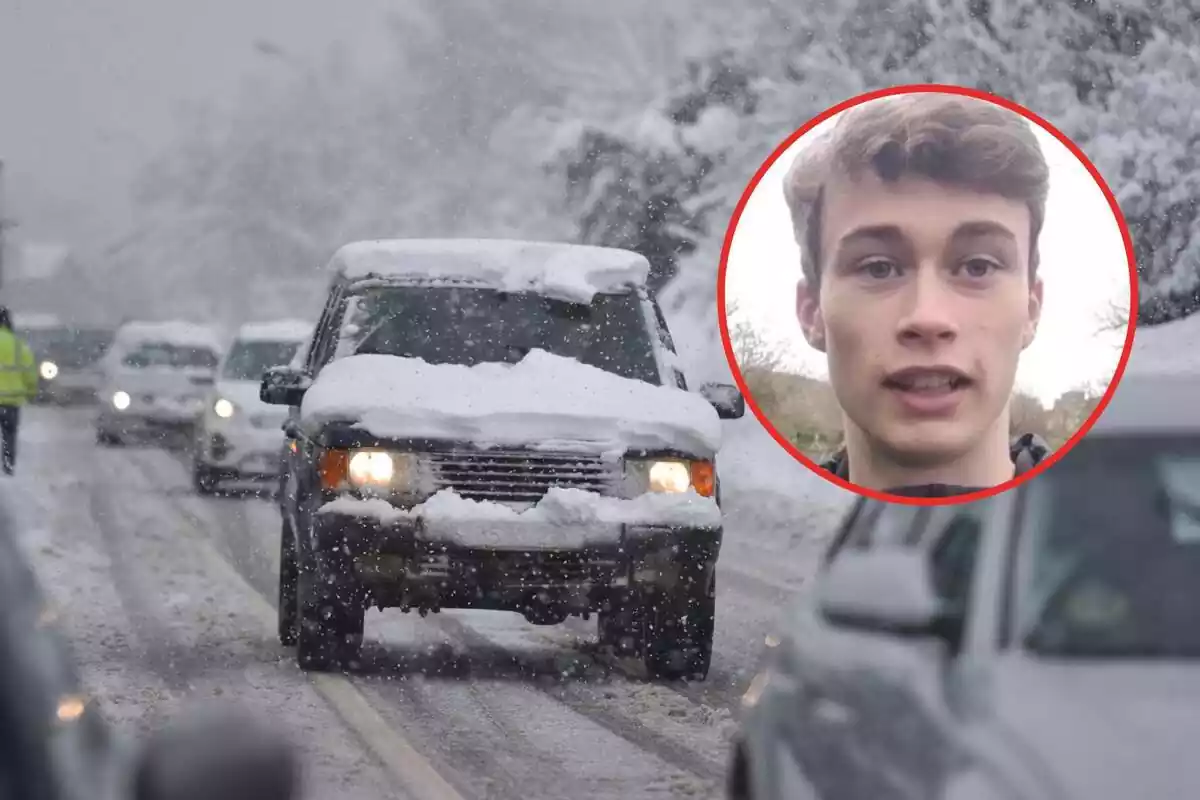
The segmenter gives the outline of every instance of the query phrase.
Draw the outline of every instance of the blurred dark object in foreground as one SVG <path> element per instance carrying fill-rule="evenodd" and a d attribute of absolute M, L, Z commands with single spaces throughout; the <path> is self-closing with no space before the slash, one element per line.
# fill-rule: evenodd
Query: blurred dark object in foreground
<path fill-rule="evenodd" d="M 0 507 L 0 784 L 0 800 L 115 800 L 132 797 L 138 800 L 189 800 L 197 798 L 288 800 L 298 794 L 298 765 L 290 745 L 276 732 L 239 712 L 225 711 L 192 715 L 160 731 L 139 748 L 110 728 L 84 689 L 65 638 L 56 626 L 57 611 L 47 603 L 36 576 L 18 544 L 13 524 L 4 507 Z"/>

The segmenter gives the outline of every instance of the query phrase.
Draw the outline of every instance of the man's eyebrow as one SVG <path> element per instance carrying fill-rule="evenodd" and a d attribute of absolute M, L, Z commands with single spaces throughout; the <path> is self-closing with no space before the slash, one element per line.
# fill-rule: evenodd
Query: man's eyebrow
<path fill-rule="evenodd" d="M 958 225 L 952 235 L 952 239 L 974 238 L 986 236 L 999 236 L 1016 242 L 1017 238 L 1010 228 L 994 221 L 980 220 L 978 221 L 968 221 Z"/>
<path fill-rule="evenodd" d="M 905 235 L 899 226 L 888 224 L 862 226 L 853 229 L 842 236 L 837 243 L 838 248 L 843 247 L 861 240 L 873 240 L 878 241 L 899 242 L 905 240 Z"/>

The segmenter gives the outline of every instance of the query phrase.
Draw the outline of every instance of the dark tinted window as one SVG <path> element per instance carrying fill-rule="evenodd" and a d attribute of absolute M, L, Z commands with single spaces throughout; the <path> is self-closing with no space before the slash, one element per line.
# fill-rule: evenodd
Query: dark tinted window
<path fill-rule="evenodd" d="M 113 339 L 113 331 L 103 329 L 83 329 L 62 328 L 58 329 L 42 329 L 20 334 L 30 347 L 38 359 L 52 361 L 61 368 L 78 369 L 94 364 L 105 354 Z"/>
<path fill-rule="evenodd" d="M 290 364 L 300 344 L 295 342 L 261 341 L 241 341 L 234 344 L 225 362 L 221 377 L 237 381 L 260 381 L 263 374 L 268 368 Z"/>
<path fill-rule="evenodd" d="M 646 324 L 639 297 L 634 293 L 597 295 L 590 305 L 566 302 L 528 293 L 508 293 L 489 289 L 449 287 L 385 287 L 366 290 L 350 298 L 343 322 L 337 356 L 374 353 L 419 358 L 433 364 L 515 363 L 532 349 L 542 349 L 622 376 L 660 384 L 652 333 Z"/>
<path fill-rule="evenodd" d="M 960 512 L 955 514 L 934 544 L 930 552 L 930 573 L 934 591 L 948 609 L 965 614 L 968 608 L 971 586 L 976 564 L 982 532 L 981 522 L 973 513 Z"/>
<path fill-rule="evenodd" d="M 1031 486 L 1030 508 L 1023 527 L 1015 622 L 1022 641 L 1036 652 L 1061 656 L 1200 657 L 1200 439 L 1108 441 L 1087 439 Z"/>

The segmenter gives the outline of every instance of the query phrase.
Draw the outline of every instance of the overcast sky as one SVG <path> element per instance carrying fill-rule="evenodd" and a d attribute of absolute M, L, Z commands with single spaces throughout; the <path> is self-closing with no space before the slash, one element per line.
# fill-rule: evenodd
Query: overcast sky
<path fill-rule="evenodd" d="M 7 165 L 9 214 L 20 218 L 22 238 L 59 239 L 82 246 L 119 238 L 129 224 L 125 199 L 135 167 L 149 151 L 162 148 L 172 137 L 182 108 L 198 100 L 222 101 L 236 97 L 251 77 L 268 80 L 300 67 L 256 53 L 253 43 L 262 37 L 276 43 L 298 62 L 319 62 L 331 46 L 342 45 L 363 65 L 379 64 L 389 51 L 382 24 L 385 10 L 397 6 L 388 0 L 99 0 L 0 0 L 0 157 Z"/>
<path fill-rule="evenodd" d="M 1106 387 L 1118 364 L 1126 331 L 1098 335 L 1099 321 L 1111 302 L 1127 309 L 1130 301 L 1128 265 L 1120 230 L 1104 196 L 1084 165 L 1053 136 L 1035 125 L 1050 167 L 1051 183 L 1045 225 L 1040 239 L 1041 267 L 1045 288 L 1043 316 L 1035 343 L 1023 353 L 1017 376 L 1018 388 L 1040 399 L 1047 406 L 1062 393 L 1091 381 Z M 799 151 L 810 140 L 811 131 L 791 146 L 760 181 L 745 208 L 734 235 L 727 268 L 726 293 L 746 319 L 770 339 L 790 344 L 791 367 L 824 379 L 828 374 L 824 355 L 805 344 L 794 313 L 795 285 L 800 276 L 799 250 L 792 232 L 789 213 L 782 191 L 783 176 Z M 833 119 L 815 129 L 824 129 Z"/>

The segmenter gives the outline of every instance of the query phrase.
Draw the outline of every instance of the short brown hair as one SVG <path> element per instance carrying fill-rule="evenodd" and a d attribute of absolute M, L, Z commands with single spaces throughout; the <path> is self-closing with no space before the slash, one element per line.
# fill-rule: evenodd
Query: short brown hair
<path fill-rule="evenodd" d="M 1038 261 L 1037 239 L 1043 226 L 1050 171 L 1032 126 L 1020 115 L 1000 105 L 974 97 L 940 92 L 916 92 L 871 100 L 843 112 L 834 125 L 797 156 L 784 179 L 784 194 L 790 209 L 805 278 L 809 285 L 820 288 L 821 224 L 825 186 L 834 174 L 855 178 L 869 167 L 883 180 L 891 182 L 912 173 L 942 183 L 1025 202 L 1031 214 L 1030 272 L 1035 274 Z"/>

